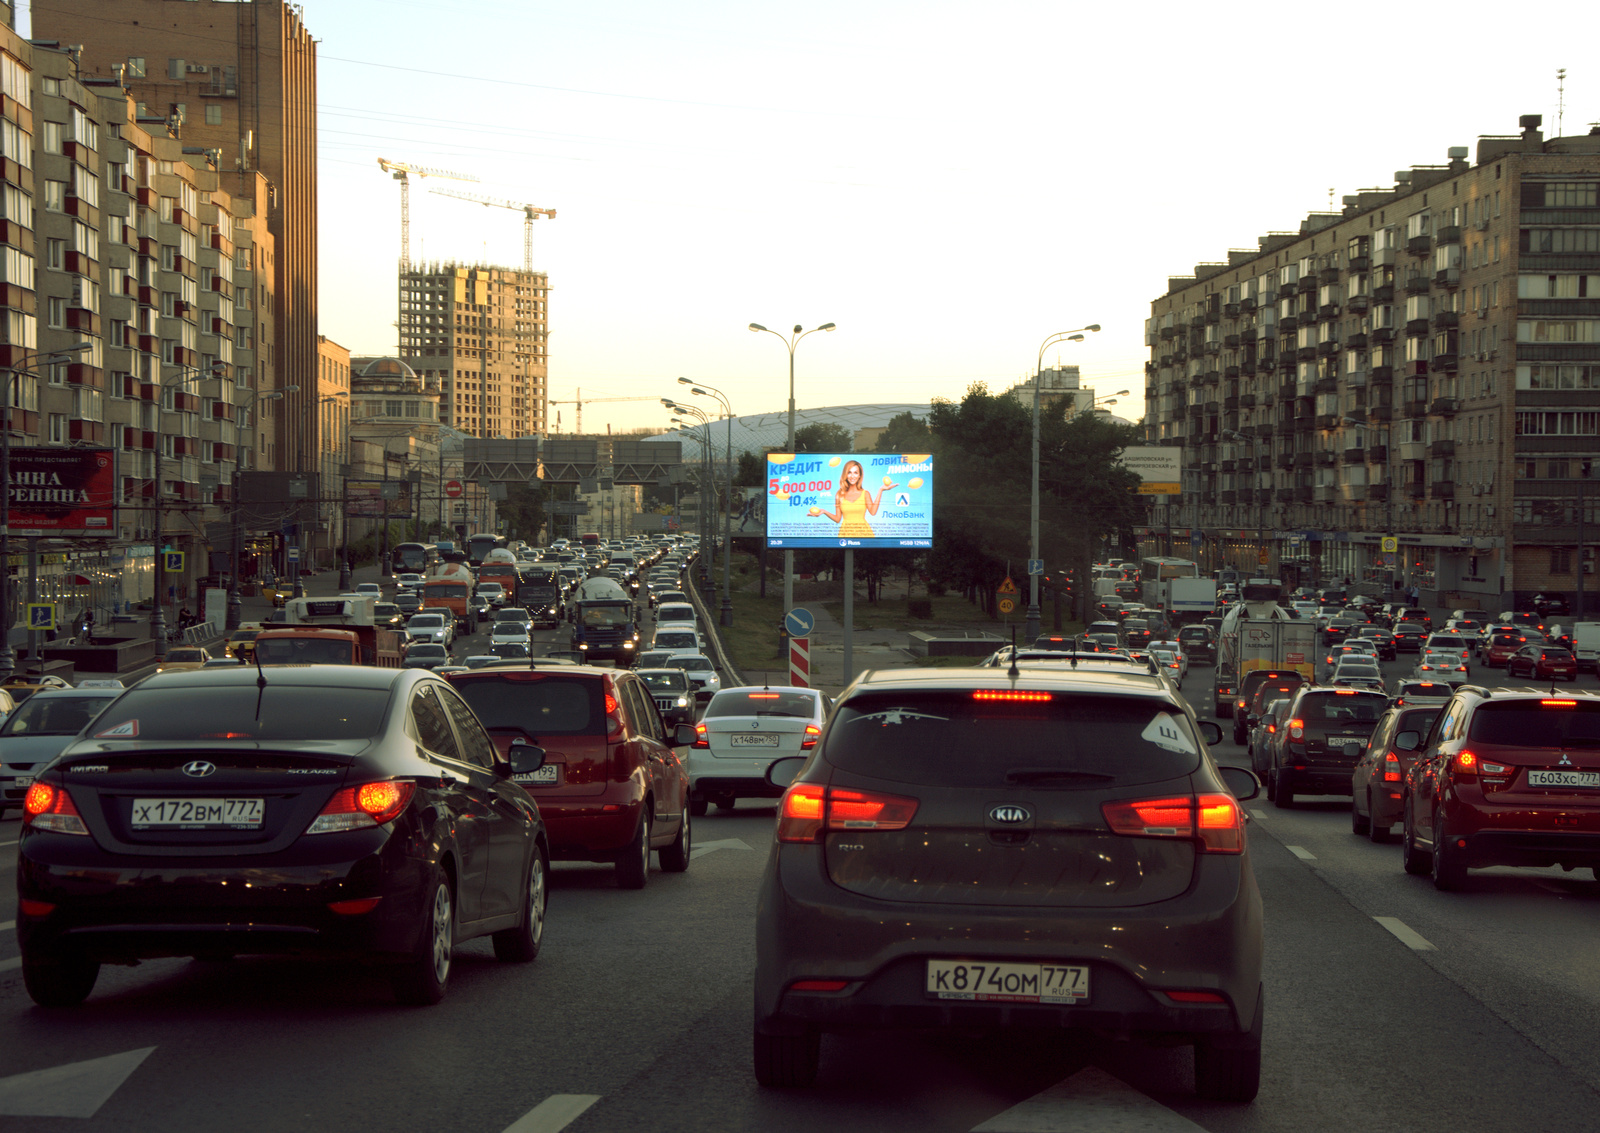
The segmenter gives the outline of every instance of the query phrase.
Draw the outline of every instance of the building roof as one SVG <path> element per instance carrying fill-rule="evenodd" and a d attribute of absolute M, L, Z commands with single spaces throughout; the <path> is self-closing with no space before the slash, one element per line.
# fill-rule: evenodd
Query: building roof
<path fill-rule="evenodd" d="M 833 424 L 841 426 L 853 434 L 864 428 L 883 428 L 895 417 L 908 412 L 924 422 L 932 411 L 930 403 L 877 403 L 804 409 L 797 409 L 795 419 L 796 430 L 815 424 Z M 759 452 L 783 447 L 787 442 L 787 411 L 779 411 L 733 417 L 732 446 L 735 451 Z M 695 432 L 675 430 L 643 439 L 695 442 Z M 723 444 L 726 436 L 724 423 L 719 419 L 715 424 L 714 437 L 718 446 Z"/>

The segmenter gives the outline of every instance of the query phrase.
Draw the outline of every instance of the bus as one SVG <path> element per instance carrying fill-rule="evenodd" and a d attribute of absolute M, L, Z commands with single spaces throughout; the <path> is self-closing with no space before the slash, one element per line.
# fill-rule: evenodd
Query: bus
<path fill-rule="evenodd" d="M 507 541 L 504 536 L 490 533 L 481 533 L 470 535 L 466 541 L 467 559 L 469 565 L 476 567 L 482 564 L 484 558 L 490 551 L 506 547 Z"/>
<path fill-rule="evenodd" d="M 407 542 L 396 545 L 391 554 L 391 565 L 394 573 L 409 573 L 426 574 L 428 570 L 438 559 L 438 551 L 432 546 L 417 542 Z"/>

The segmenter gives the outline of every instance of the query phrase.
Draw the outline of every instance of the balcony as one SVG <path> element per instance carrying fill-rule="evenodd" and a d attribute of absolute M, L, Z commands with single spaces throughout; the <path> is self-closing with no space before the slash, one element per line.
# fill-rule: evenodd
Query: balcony
<path fill-rule="evenodd" d="M 1307 484 L 1293 488 L 1293 501 L 1299 503 L 1312 503 L 1315 499 L 1315 489 Z"/>
<path fill-rule="evenodd" d="M 1376 406 L 1369 406 L 1368 411 L 1369 420 L 1373 422 L 1387 422 L 1391 420 L 1393 415 L 1393 408 L 1389 405 L 1380 405 Z"/>
<path fill-rule="evenodd" d="M 1366 499 L 1370 501 L 1382 501 L 1388 499 L 1388 486 L 1385 484 L 1370 484 L 1366 486 Z"/>
<path fill-rule="evenodd" d="M 1247 297 L 1240 300 L 1239 307 L 1240 314 L 1247 314 L 1252 313 L 1257 309 L 1258 303 L 1256 298 L 1251 297 Z"/>
<path fill-rule="evenodd" d="M 1290 469 L 1294 467 L 1295 455 L 1293 452 L 1280 452 L 1276 454 L 1275 461 L 1276 467 L 1283 469 Z"/>
<path fill-rule="evenodd" d="M 1316 346 L 1302 346 L 1297 349 L 1296 356 L 1298 361 L 1305 362 L 1314 361 L 1318 354 L 1318 350 Z"/>
<path fill-rule="evenodd" d="M 1414 275 L 1404 281 L 1404 292 L 1408 295 L 1417 295 L 1430 293 L 1431 285 L 1431 279 L 1425 275 Z"/>
<path fill-rule="evenodd" d="M 1452 417 L 1460 410 L 1460 403 L 1459 399 L 1448 397 L 1435 398 L 1428 409 L 1429 415 Z"/>
<path fill-rule="evenodd" d="M 1336 356 L 1342 349 L 1340 342 L 1336 340 L 1329 340 L 1318 344 L 1317 349 L 1318 356 L 1326 358 Z"/>
<path fill-rule="evenodd" d="M 1254 473 L 1257 461 L 1252 457 L 1245 457 L 1237 460 L 1236 463 L 1237 471 L 1241 473 Z"/>
<path fill-rule="evenodd" d="M 1344 345 L 1347 349 L 1359 351 L 1365 351 L 1368 347 L 1368 335 L 1362 331 L 1348 336 L 1345 340 Z"/>
<path fill-rule="evenodd" d="M 1432 241 L 1430 236 L 1422 235 L 1409 238 L 1406 244 L 1406 250 L 1409 254 L 1421 256 L 1429 254 L 1432 249 Z"/>
<path fill-rule="evenodd" d="M 1231 473 L 1236 471 L 1237 462 L 1236 459 L 1225 459 L 1220 462 L 1220 471 L 1224 473 Z"/>
<path fill-rule="evenodd" d="M 1314 488 L 1314 502 L 1321 504 L 1330 504 L 1336 502 L 1339 490 L 1336 486 L 1328 485 L 1322 485 Z"/>
<path fill-rule="evenodd" d="M 1392 282 L 1373 287 L 1373 303 L 1383 304 L 1392 303 L 1395 296 L 1395 290 Z"/>
<path fill-rule="evenodd" d="M 1366 313 L 1370 306 L 1370 295 L 1353 295 L 1346 299 L 1346 306 L 1351 313 L 1356 314 Z"/>
<path fill-rule="evenodd" d="M 1388 455 L 1388 445 L 1370 445 L 1367 450 L 1367 463 L 1375 465 L 1382 465 L 1387 463 Z"/>
<path fill-rule="evenodd" d="M 1313 394 L 1323 394 L 1336 392 L 1338 388 L 1338 378 L 1333 376 L 1325 376 L 1317 379 L 1314 383 L 1312 389 Z"/>
<path fill-rule="evenodd" d="M 1318 288 L 1318 282 L 1315 276 L 1311 275 L 1307 275 L 1298 280 L 1296 287 L 1297 293 L 1314 293 Z"/>
<path fill-rule="evenodd" d="M 1341 277 L 1341 270 L 1337 267 L 1327 267 L 1320 270 L 1318 274 L 1319 283 L 1323 285 L 1328 285 L 1337 284 Z"/>
<path fill-rule="evenodd" d="M 1428 447 L 1428 456 L 1433 457 L 1455 456 L 1455 441 L 1451 439 L 1440 439 L 1430 443 Z"/>
<path fill-rule="evenodd" d="M 1281 401 L 1288 402 L 1292 401 L 1297 395 L 1297 390 L 1295 382 L 1291 380 L 1280 385 L 1277 390 L 1277 396 Z"/>
<path fill-rule="evenodd" d="M 1454 481 L 1434 481 L 1430 486 L 1430 498 L 1437 500 L 1450 500 L 1455 498 Z"/>
<path fill-rule="evenodd" d="M 1318 450 L 1315 454 L 1315 464 L 1322 466 L 1334 466 L 1338 461 L 1338 454 L 1332 450 Z"/>
<path fill-rule="evenodd" d="M 1291 315 L 1280 317 L 1277 323 L 1277 333 L 1280 335 L 1292 334 L 1298 329 L 1299 323 L 1297 316 Z"/>
<path fill-rule="evenodd" d="M 1299 451 L 1292 454 L 1292 467 L 1297 468 L 1310 468 L 1313 463 L 1315 454 L 1307 449 L 1306 451 Z"/>
<path fill-rule="evenodd" d="M 1434 281 L 1437 285 L 1448 288 L 1457 288 L 1460 284 L 1460 267 L 1448 267 L 1435 272 Z"/>
<path fill-rule="evenodd" d="M 1460 226 L 1449 225 L 1440 227 L 1435 234 L 1438 244 L 1443 245 L 1462 243 L 1462 230 Z"/>
<path fill-rule="evenodd" d="M 1393 367 L 1389 365 L 1378 365 L 1372 367 L 1370 372 L 1371 380 L 1374 385 L 1387 384 L 1393 380 Z"/>
<path fill-rule="evenodd" d="M 1221 347 L 1221 343 L 1217 341 L 1206 341 L 1203 345 L 1203 350 L 1206 355 L 1214 355 L 1220 353 Z"/>
<path fill-rule="evenodd" d="M 1220 493 L 1220 502 L 1225 505 L 1230 505 L 1236 502 L 1236 490 L 1223 489 Z"/>
<path fill-rule="evenodd" d="M 1203 314 L 1192 317 L 1189 321 L 1189 325 L 1191 329 L 1196 329 L 1203 328 L 1206 323 L 1206 318 Z"/>
<path fill-rule="evenodd" d="M 1240 372 L 1241 376 L 1254 376 L 1257 371 L 1257 364 L 1252 361 L 1248 361 L 1241 364 L 1238 368 Z"/>
<path fill-rule="evenodd" d="M 1171 339 L 1177 332 L 1175 327 L 1171 326 L 1162 326 L 1159 331 L 1159 337 L 1163 340 Z"/>
<path fill-rule="evenodd" d="M 1240 408 L 1254 408 L 1257 404 L 1257 395 L 1252 393 L 1247 393 L 1239 395 L 1238 404 Z"/>
<path fill-rule="evenodd" d="M 1259 424 L 1254 427 L 1257 437 L 1263 439 L 1270 438 L 1274 433 L 1276 429 L 1275 425 L 1270 422 L 1265 424 Z"/>
<path fill-rule="evenodd" d="M 1326 430 L 1335 429 L 1340 423 L 1340 416 L 1336 414 L 1318 414 L 1316 418 L 1316 428 Z M 1330 458 L 1325 463 L 1333 463 L 1333 454 L 1329 451 L 1326 455 Z"/>
<path fill-rule="evenodd" d="M 1370 338 L 1373 344 L 1379 344 L 1392 343 L 1395 336 L 1395 332 L 1393 327 L 1375 327 L 1371 332 Z"/>
<path fill-rule="evenodd" d="M 1290 503 L 1295 501 L 1295 489 L 1291 487 L 1276 488 L 1273 495 L 1277 502 L 1284 503 Z"/>
<path fill-rule="evenodd" d="M 1363 255 L 1350 257 L 1347 266 L 1348 273 L 1357 274 L 1369 271 L 1371 267 L 1371 260 L 1369 256 Z"/>
<path fill-rule="evenodd" d="M 1453 328 L 1459 326 L 1459 314 L 1454 311 L 1437 311 L 1432 318 L 1432 323 L 1435 328 Z"/>
<path fill-rule="evenodd" d="M 1352 465 L 1364 463 L 1367 459 L 1366 450 L 1359 448 L 1346 448 L 1343 453 L 1343 463 Z"/>
<path fill-rule="evenodd" d="M 1227 412 L 1236 412 L 1239 408 L 1239 397 L 1235 396 L 1230 396 L 1223 399 L 1223 409 Z"/>
<path fill-rule="evenodd" d="M 1223 316 L 1230 319 L 1237 318 L 1240 312 L 1239 304 L 1236 302 L 1224 304 L 1223 309 Z"/>
<path fill-rule="evenodd" d="M 1231 365 L 1224 368 L 1223 375 L 1231 382 L 1236 382 L 1240 375 L 1240 366 L 1236 365 Z"/>
<path fill-rule="evenodd" d="M 1338 304 L 1323 304 L 1318 309 L 1318 321 L 1331 321 L 1337 319 L 1340 315 L 1340 308 Z"/>
<path fill-rule="evenodd" d="M 1230 350 L 1239 348 L 1241 342 L 1239 334 L 1230 334 L 1223 337 L 1223 345 Z"/>
<path fill-rule="evenodd" d="M 1404 329 L 1405 336 L 1414 337 L 1426 336 L 1430 331 L 1429 320 L 1425 318 L 1407 320 Z"/>
<path fill-rule="evenodd" d="M 1402 487 L 1402 494 L 1412 499 L 1422 499 L 1426 497 L 1425 486 L 1421 481 L 1414 481 L 1406 483 Z"/>
<path fill-rule="evenodd" d="M 1454 353 L 1441 353 L 1435 355 L 1431 360 L 1432 369 L 1437 372 L 1452 372 L 1457 370 L 1459 365 L 1459 356 Z"/>
<path fill-rule="evenodd" d="M 1402 405 L 1402 412 L 1404 416 L 1411 417 L 1427 416 L 1428 404 L 1426 400 L 1405 400 Z"/>

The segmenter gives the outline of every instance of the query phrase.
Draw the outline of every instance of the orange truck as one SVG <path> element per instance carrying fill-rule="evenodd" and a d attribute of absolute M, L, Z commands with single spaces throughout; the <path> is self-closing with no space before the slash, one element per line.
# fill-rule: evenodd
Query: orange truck
<path fill-rule="evenodd" d="M 455 616 L 458 636 L 468 635 L 477 631 L 477 616 L 471 605 L 470 600 L 475 583 L 471 569 L 463 563 L 439 563 L 427 574 L 421 589 L 423 609 L 449 610 Z"/>
<path fill-rule="evenodd" d="M 398 668 L 401 663 L 402 634 L 377 625 L 374 598 L 346 596 L 334 598 L 310 598 L 288 599 L 285 623 L 271 623 L 255 640 L 256 658 L 261 665 L 288 664 L 343 664 Z"/>

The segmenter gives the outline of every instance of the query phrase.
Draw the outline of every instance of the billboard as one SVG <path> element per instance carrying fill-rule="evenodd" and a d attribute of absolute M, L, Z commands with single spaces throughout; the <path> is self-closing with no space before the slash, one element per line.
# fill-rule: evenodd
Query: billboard
<path fill-rule="evenodd" d="M 772 454 L 767 455 L 766 534 L 769 547 L 794 548 L 929 548 L 932 544 L 933 480 L 930 454 L 843 453 L 839 454 Z"/>
<path fill-rule="evenodd" d="M 1135 446 L 1124 449 L 1121 461 L 1123 466 L 1138 474 L 1142 481 L 1138 491 L 1140 495 L 1176 495 L 1181 493 L 1181 467 L 1182 449 L 1175 446 Z"/>
<path fill-rule="evenodd" d="M 407 480 L 348 480 L 345 485 L 345 514 L 351 518 L 406 519 L 412 516 L 412 483 Z"/>
<path fill-rule="evenodd" d="M 9 529 L 12 534 L 63 537 L 97 536 L 114 537 L 118 534 L 113 512 L 117 496 L 116 454 L 110 449 L 12 447 L 8 454 Z"/>

